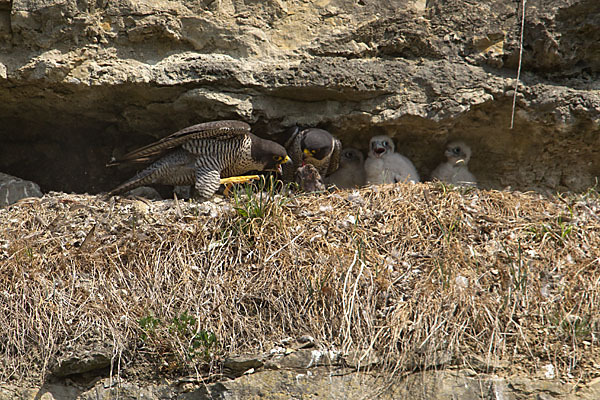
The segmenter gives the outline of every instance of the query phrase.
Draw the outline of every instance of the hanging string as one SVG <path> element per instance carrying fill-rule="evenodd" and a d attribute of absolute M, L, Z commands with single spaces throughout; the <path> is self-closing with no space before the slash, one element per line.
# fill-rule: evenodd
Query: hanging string
<path fill-rule="evenodd" d="M 513 129 L 515 112 L 518 87 L 520 80 L 521 66 L 522 62 L 523 40 L 524 32 L 525 16 L 525 12 L 526 0 L 522 0 L 522 15 L 520 36 L 519 57 L 518 67 L 513 99 L 510 129 Z"/>

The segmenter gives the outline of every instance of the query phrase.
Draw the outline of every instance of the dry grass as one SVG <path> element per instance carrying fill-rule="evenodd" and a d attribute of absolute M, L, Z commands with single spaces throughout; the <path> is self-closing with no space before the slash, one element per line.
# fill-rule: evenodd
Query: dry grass
<path fill-rule="evenodd" d="M 437 184 L 369 187 L 358 192 L 341 192 L 265 200 L 259 210 L 265 214 L 261 219 L 238 198 L 246 212 L 236 212 L 233 199 L 211 206 L 169 201 L 153 202 L 125 199 L 105 201 L 94 196 L 55 194 L 22 202 L 0 211 L 0 352 L 4 361 L 0 368 L 0 379 L 42 379 L 57 362 L 82 349 L 107 347 L 111 353 L 113 373 L 127 374 L 133 370 L 177 375 L 194 372 L 205 376 L 219 370 L 220 361 L 230 354 L 266 352 L 283 338 L 311 334 L 321 345 L 346 351 L 353 349 L 378 354 L 385 368 L 403 371 L 451 364 L 491 370 L 497 368 L 522 369 L 529 374 L 539 373 L 544 365 L 552 363 L 561 379 L 590 379 L 599 374 L 600 240 L 600 199 L 595 192 L 565 198 L 545 198 L 535 194 L 472 190 L 462 193 Z M 214 332 L 216 345 L 206 338 Z"/>

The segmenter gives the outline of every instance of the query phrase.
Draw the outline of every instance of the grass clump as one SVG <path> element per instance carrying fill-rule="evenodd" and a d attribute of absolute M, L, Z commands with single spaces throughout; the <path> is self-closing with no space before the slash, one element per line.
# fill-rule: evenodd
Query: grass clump
<path fill-rule="evenodd" d="M 215 359 L 218 344 L 216 335 L 212 332 L 201 329 L 196 318 L 186 312 L 173 317 L 168 323 L 164 323 L 159 319 L 149 314 L 139 320 L 140 338 L 143 342 L 145 351 L 154 353 L 162 358 L 169 359 L 168 368 L 185 372 L 187 363 L 204 364 L 208 368 Z"/>
<path fill-rule="evenodd" d="M 214 376 L 224 359 L 235 354 L 268 352 L 284 338 L 311 335 L 321 347 L 378 355 L 380 368 L 406 373 L 418 369 L 451 365 L 510 373 L 517 366 L 533 373 L 551 362 L 562 380 L 591 380 L 600 358 L 598 339 L 600 332 L 600 219 L 600 199 L 593 193 L 563 198 L 527 193 L 474 190 L 462 193 L 430 184 L 401 184 L 307 196 L 283 197 L 267 183 L 258 191 L 242 188 L 230 199 L 204 204 L 171 201 L 153 202 L 117 198 L 106 201 L 95 196 L 56 194 L 24 201 L 0 211 L 0 353 L 5 362 L 0 367 L 0 380 L 41 379 L 66 352 L 99 341 L 106 342 L 114 357 L 126 359 L 121 372 L 125 378 L 135 368 L 160 374 Z M 483 367 L 473 359 L 486 360 Z"/>
<path fill-rule="evenodd" d="M 261 229 L 266 219 L 279 219 L 281 215 L 282 207 L 291 200 L 284 194 L 290 192 L 290 185 L 278 180 L 273 176 L 261 176 L 258 182 L 236 185 L 233 190 L 233 208 L 238 217 L 232 227 L 236 236 L 242 236 L 247 238 L 251 242 L 257 236 L 261 236 Z"/>

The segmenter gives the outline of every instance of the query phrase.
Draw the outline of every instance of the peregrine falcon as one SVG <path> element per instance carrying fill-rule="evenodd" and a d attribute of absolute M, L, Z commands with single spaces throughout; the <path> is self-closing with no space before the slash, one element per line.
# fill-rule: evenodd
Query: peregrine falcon
<path fill-rule="evenodd" d="M 414 183 L 419 182 L 420 178 L 412 162 L 407 158 L 395 152 L 395 147 L 391 138 L 384 135 L 372 137 L 369 146 L 369 152 L 365 164 L 366 180 L 368 184 L 382 184 L 408 181 Z"/>
<path fill-rule="evenodd" d="M 333 184 L 341 189 L 353 188 L 363 186 L 365 183 L 364 156 L 360 150 L 353 148 L 344 148 L 341 152 L 339 169 L 329 176 L 326 180 L 328 184 Z"/>
<path fill-rule="evenodd" d="M 198 197 L 206 199 L 212 196 L 218 189 L 220 184 L 235 176 L 254 170 L 277 170 L 281 164 L 290 161 L 285 150 L 280 144 L 260 138 L 250 133 L 250 126 L 244 122 L 231 120 L 202 123 L 188 127 L 158 141 L 124 155 L 122 159 L 111 162 L 107 165 L 114 165 L 124 162 L 143 162 L 156 160 L 132 178 L 111 191 L 109 195 L 119 194 L 140 186 L 156 183 L 170 185 L 194 185 Z"/>
<path fill-rule="evenodd" d="M 284 180 L 288 182 L 293 180 L 295 172 L 298 168 L 307 163 L 315 166 L 321 177 L 325 177 L 337 170 L 339 163 L 341 146 L 341 142 L 327 131 L 322 129 L 314 128 L 310 128 L 302 130 L 296 127 L 289 137 L 284 143 L 293 165 L 283 165 L 283 174 Z"/>
<path fill-rule="evenodd" d="M 463 142 L 459 141 L 448 143 L 445 152 L 445 156 L 447 157 L 447 161 L 438 165 L 432 173 L 432 179 L 436 179 L 457 185 L 477 187 L 476 177 L 468 170 L 468 163 L 471 157 L 471 148 Z"/>

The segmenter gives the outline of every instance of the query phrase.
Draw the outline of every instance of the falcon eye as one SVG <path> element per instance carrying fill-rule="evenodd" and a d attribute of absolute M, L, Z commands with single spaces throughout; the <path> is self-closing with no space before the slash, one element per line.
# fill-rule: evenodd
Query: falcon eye
<path fill-rule="evenodd" d="M 275 155 L 274 157 L 273 155 L 273 160 L 277 162 L 279 162 L 283 160 L 283 157 Z"/>
<path fill-rule="evenodd" d="M 455 154 L 459 154 L 460 152 L 460 147 L 455 147 L 453 150 L 453 151 Z"/>
<path fill-rule="evenodd" d="M 314 150 L 313 148 L 311 151 L 312 154 L 315 154 L 316 152 L 315 148 Z"/>

